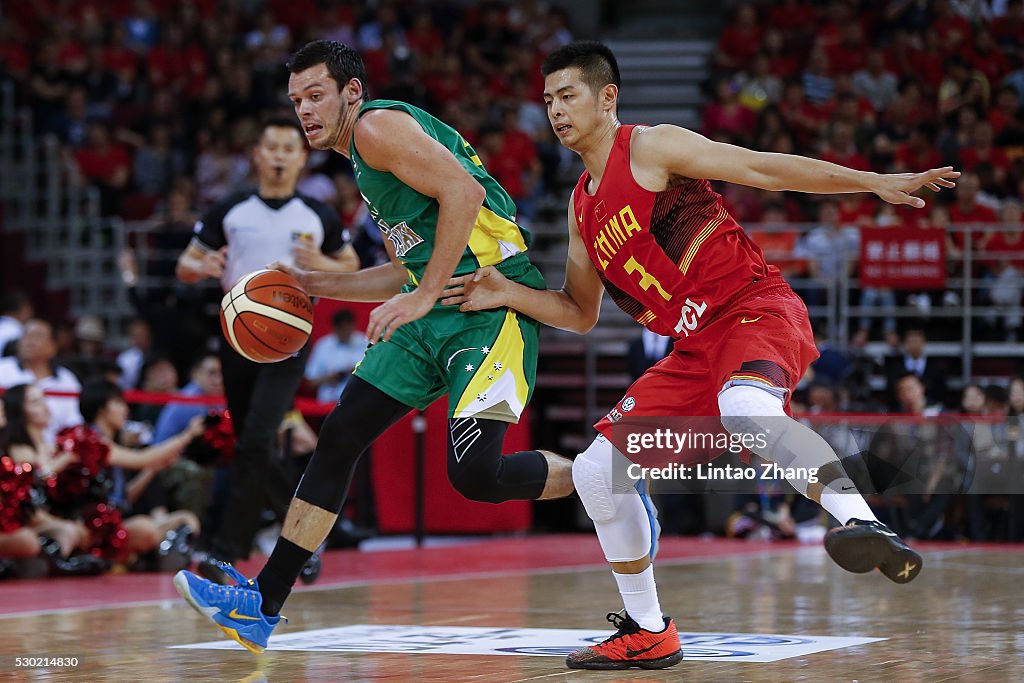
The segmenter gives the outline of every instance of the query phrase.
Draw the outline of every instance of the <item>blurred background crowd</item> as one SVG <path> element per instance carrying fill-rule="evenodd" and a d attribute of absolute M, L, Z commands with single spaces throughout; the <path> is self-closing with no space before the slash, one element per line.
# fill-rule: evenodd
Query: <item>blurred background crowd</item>
<path fill-rule="evenodd" d="M 96 189 L 100 216 L 150 226 L 117 257 L 133 316 L 119 329 L 99 311 L 56 310 L 47 293 L 7 276 L 0 299 L 0 368 L 8 474 L 30 462 L 37 477 L 54 479 L 74 462 L 61 455 L 79 443 L 106 444 L 105 466 L 80 476 L 92 482 L 91 517 L 61 501 L 67 481 L 35 496 L 33 517 L 0 529 L 0 557 L 46 556 L 52 571 L 95 573 L 115 562 L 145 569 L 174 567 L 216 519 L 228 454 L 218 358 L 217 289 L 186 292 L 173 284 L 173 260 L 145 257 L 162 249 L 176 256 L 189 242 L 196 219 L 218 199 L 252 182 L 251 152 L 265 114 L 287 111 L 285 57 L 308 39 L 333 38 L 357 47 L 365 57 L 372 96 L 405 100 L 428 110 L 461 131 L 516 202 L 521 222 L 557 247 L 551 263 L 564 261 L 564 205 L 579 168 L 553 136 L 542 104 L 539 65 L 548 52 L 579 37 L 616 38 L 630 9 L 617 2 L 590 3 L 601 17 L 597 28 L 579 36 L 580 3 L 308 0 L 44 0 L 4 4 L 0 12 L 0 80 L 30 117 L 34 137 L 57 141 L 63 176 Z M 1020 0 L 916 0 L 807 2 L 782 0 L 716 7 L 719 29 L 698 39 L 707 45 L 699 127 L 706 136 L 765 151 L 805 154 L 863 170 L 900 173 L 950 164 L 964 172 L 956 191 L 928 197 L 925 211 L 891 206 L 865 195 L 821 197 L 721 186 L 727 204 L 812 307 L 822 354 L 793 400 L 794 411 L 811 416 L 851 413 L 972 416 L 956 438 L 912 433 L 913 449 L 934 454 L 921 491 L 873 498 L 906 537 L 1018 541 L 1024 534 L 1018 495 L 960 496 L 965 471 L 1007 476 L 1024 456 L 1019 424 L 1024 398 L 1019 365 L 1024 283 L 1024 3 Z M 793 537 L 802 522 L 821 529 L 818 513 L 781 492 L 767 490 L 739 500 L 696 496 L 667 496 L 661 520 L 667 532 Z M 904 289 L 856 286 L 863 229 L 941 230 L 947 285 Z M 313 151 L 298 190 L 334 206 L 366 267 L 387 258 L 343 157 Z M 617 397 L 635 375 L 667 352 L 667 341 L 616 328 L 599 340 L 617 340 L 615 358 L 596 364 L 600 386 Z M 541 374 L 534 412 L 543 425 L 552 405 L 580 398 L 544 388 L 544 367 L 567 366 L 557 343 L 541 347 Z M 281 428 L 281 448 L 291 456 L 311 451 L 317 422 L 295 414 Z M 325 335 L 334 352 L 358 356 L 364 342 L 351 315 L 340 314 Z M 312 363 L 302 394 L 330 401 L 340 378 Z M 861 459 L 872 480 L 871 439 L 851 430 L 830 443 Z M 211 399 L 206 403 L 126 404 L 124 389 Z M 539 528 L 574 528 L 575 520 L 559 523 L 538 514 Z M 985 311 L 962 324 L 965 298 Z M 289 477 L 301 470 L 301 457 L 286 459 Z M 545 269 L 551 286 L 561 282 L 557 269 Z M 40 392 L 82 392 L 81 398 Z M 541 425 L 538 441 L 553 433 Z"/>

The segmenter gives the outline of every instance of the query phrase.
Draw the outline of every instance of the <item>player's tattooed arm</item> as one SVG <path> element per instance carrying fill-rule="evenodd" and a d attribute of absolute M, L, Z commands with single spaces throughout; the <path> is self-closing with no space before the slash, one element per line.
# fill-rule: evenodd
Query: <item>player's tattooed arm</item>
<path fill-rule="evenodd" d="M 493 267 L 482 268 L 472 274 L 453 278 L 442 302 L 446 305 L 458 305 L 463 312 L 503 307 L 511 308 L 549 326 L 584 334 L 594 327 L 598 319 L 604 288 L 586 251 L 572 210 L 573 206 L 570 199 L 568 218 L 569 224 L 569 249 L 566 266 L 566 280 L 561 290 L 535 290 L 509 280 Z"/>
<path fill-rule="evenodd" d="M 760 152 L 729 144 L 713 141 L 697 133 L 673 125 L 659 125 L 644 130 L 634 137 L 631 147 L 632 161 L 638 179 L 645 188 L 657 191 L 665 188 L 673 176 L 719 180 L 774 191 L 784 190 L 823 194 L 871 192 L 888 202 L 922 208 L 926 202 L 912 194 L 925 187 L 935 192 L 956 186 L 953 181 L 961 174 L 950 167 L 933 169 L 920 173 L 881 174 L 852 169 L 828 162 L 796 155 Z"/>

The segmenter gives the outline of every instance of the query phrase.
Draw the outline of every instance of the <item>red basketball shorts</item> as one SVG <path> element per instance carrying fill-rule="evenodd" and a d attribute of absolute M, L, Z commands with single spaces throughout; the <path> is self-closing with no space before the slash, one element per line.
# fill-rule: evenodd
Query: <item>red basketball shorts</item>
<path fill-rule="evenodd" d="M 594 427 L 612 441 L 612 427 L 623 420 L 662 416 L 678 418 L 719 417 L 717 396 L 726 386 L 747 385 L 762 387 L 782 398 L 788 410 L 789 396 L 810 363 L 818 357 L 805 304 L 781 277 L 769 277 L 748 285 L 728 307 L 695 334 L 677 341 L 674 351 L 634 381 L 620 402 Z"/>

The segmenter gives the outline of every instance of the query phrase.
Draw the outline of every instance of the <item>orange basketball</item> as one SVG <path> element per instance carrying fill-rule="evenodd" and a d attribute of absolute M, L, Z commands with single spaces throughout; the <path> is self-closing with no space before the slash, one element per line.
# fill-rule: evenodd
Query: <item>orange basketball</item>
<path fill-rule="evenodd" d="M 313 309 L 311 299 L 292 276 L 277 270 L 260 270 L 243 276 L 222 298 L 220 320 L 223 333 L 232 348 L 245 358 L 258 363 L 269 363 L 281 361 L 293 355 L 305 345 L 312 331 Z"/>

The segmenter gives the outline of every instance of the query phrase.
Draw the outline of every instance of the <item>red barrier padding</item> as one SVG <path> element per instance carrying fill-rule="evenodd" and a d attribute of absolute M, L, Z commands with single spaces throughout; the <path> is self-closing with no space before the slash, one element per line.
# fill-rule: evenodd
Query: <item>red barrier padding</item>
<path fill-rule="evenodd" d="M 425 530 L 430 533 L 486 533 L 524 531 L 531 526 L 531 504 L 527 501 L 513 501 L 495 505 L 470 501 L 454 490 L 447 478 L 446 469 L 448 421 L 446 398 L 437 401 L 426 410 L 425 457 Z M 383 533 L 411 533 L 414 529 L 415 501 L 415 440 L 411 414 L 391 428 L 376 441 L 373 447 L 371 470 L 378 511 L 378 528 Z M 511 425 L 507 433 L 504 447 L 505 453 L 531 449 L 530 414 L 528 410 L 517 425 Z"/>

